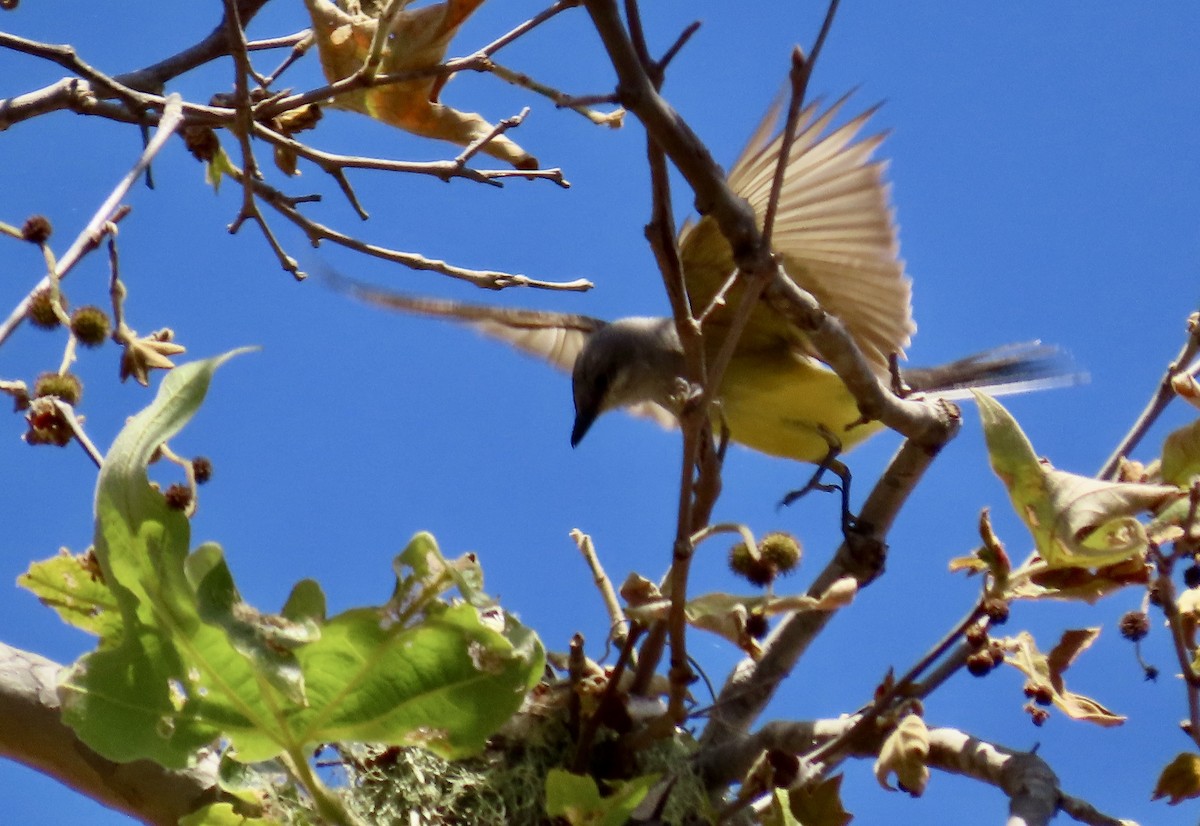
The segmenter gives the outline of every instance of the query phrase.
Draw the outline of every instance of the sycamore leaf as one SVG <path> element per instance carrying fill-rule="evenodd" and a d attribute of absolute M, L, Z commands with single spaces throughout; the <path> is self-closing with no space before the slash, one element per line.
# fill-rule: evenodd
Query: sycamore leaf
<path fill-rule="evenodd" d="M 1030 531 L 1041 559 L 1051 568 L 1080 567 L 1091 568 L 1119 563 L 1143 555 L 1147 544 L 1147 535 L 1137 515 L 1160 507 L 1183 494 L 1177 488 L 1151 484 L 1107 482 L 1059 471 L 1037 457 L 1032 446 L 1010 414 L 991 397 L 975 391 L 993 469 L 1006 486 L 1015 509 Z"/>
<path fill-rule="evenodd" d="M 1177 755 L 1161 772 L 1152 795 L 1153 801 L 1167 796 L 1169 805 L 1176 805 L 1186 800 L 1200 797 L 1200 756 L 1185 752 Z"/>
<path fill-rule="evenodd" d="M 923 793 L 930 775 L 927 763 L 929 752 L 929 733 L 923 719 L 915 713 L 909 713 L 900 722 L 883 743 L 874 768 L 876 778 L 882 787 L 891 791 L 898 790 L 890 784 L 890 775 L 895 774 L 899 789 L 917 798 Z"/>
<path fill-rule="evenodd" d="M 1005 662 L 1017 668 L 1028 677 L 1028 688 L 1037 695 L 1043 696 L 1071 718 L 1108 727 L 1122 724 L 1126 718 L 1109 710 L 1093 699 L 1066 689 L 1063 675 L 1078 656 L 1089 647 L 1099 635 L 1100 628 L 1067 630 L 1048 654 L 1040 652 L 1033 637 L 1027 632 L 1022 632 L 1015 637 L 1006 639 L 1004 643 L 1010 653 L 1006 655 Z"/>
<path fill-rule="evenodd" d="M 279 821 L 249 816 L 239 813 L 233 804 L 222 802 L 209 804 L 179 819 L 179 826 L 271 826 Z"/>
<path fill-rule="evenodd" d="M 657 774 L 641 776 L 628 781 L 608 784 L 613 788 L 608 795 L 602 796 L 596 782 L 591 776 L 574 774 L 561 769 L 551 769 L 546 778 L 545 789 L 546 811 L 549 816 L 563 818 L 572 826 L 622 826 L 627 823 L 633 812 L 659 778 Z"/>
<path fill-rule="evenodd" d="M 446 76 L 432 72 L 422 77 L 349 91 L 334 98 L 333 106 L 361 113 L 420 136 L 444 140 L 465 146 L 483 139 L 494 129 L 481 115 L 456 110 L 437 101 Z M 378 73 L 387 74 L 431 69 L 443 62 L 450 42 L 464 21 L 482 4 L 483 0 L 450 0 L 446 2 L 398 12 L 385 35 Z M 351 14 L 328 0 L 305 0 L 326 79 L 332 83 L 348 77 L 363 69 L 379 30 L 379 20 L 365 14 Z M 537 169 L 538 161 L 505 135 L 495 135 L 480 150 L 519 169 Z"/>
<path fill-rule="evenodd" d="M 208 543 L 189 553 L 190 525 L 185 515 L 168 507 L 161 492 L 149 483 L 145 467 L 158 446 L 175 435 L 195 413 L 222 358 L 182 365 L 167 375 L 153 404 L 127 422 L 102 465 L 96 496 L 95 561 L 113 604 L 99 629 L 100 647 L 63 671 L 59 687 L 64 719 L 91 748 L 117 762 L 149 757 L 168 767 L 185 767 L 198 748 L 223 737 L 238 761 L 261 763 L 285 751 L 295 754 L 322 742 L 350 740 L 422 746 L 448 759 L 475 753 L 514 712 L 542 672 L 543 651 L 537 637 L 486 599 L 474 561 L 446 562 L 429 535 L 419 535 L 400 558 L 418 560 L 419 574 L 398 568 L 397 592 L 422 593 L 407 604 L 415 610 L 401 619 L 391 605 L 352 609 L 326 620 L 324 598 L 315 582 L 297 584 L 282 615 L 262 613 L 242 601 L 220 548 Z M 470 601 L 441 600 L 442 591 L 457 586 Z"/>
<path fill-rule="evenodd" d="M 73 556 L 64 550 L 52 558 L 31 564 L 29 570 L 18 577 L 17 584 L 35 594 L 41 602 L 55 610 L 63 621 L 87 632 L 103 638 L 113 638 L 118 634 L 121 620 L 115 597 L 106 584 L 92 552 Z"/>
<path fill-rule="evenodd" d="M 1200 419 L 1174 431 L 1165 438 L 1161 455 L 1160 474 L 1164 482 L 1184 487 L 1188 486 L 1193 478 L 1200 474 Z"/>
<path fill-rule="evenodd" d="M 1111 565 L 1101 566 L 1094 570 L 1083 568 L 1057 568 L 1038 571 L 1009 589 L 1010 597 L 1022 599 L 1044 599 L 1077 600 L 1094 603 L 1104 596 L 1132 585 L 1147 585 L 1150 577 L 1150 569 L 1142 557 L 1138 557 Z"/>
<path fill-rule="evenodd" d="M 793 814 L 790 798 L 791 794 L 787 788 L 774 788 L 770 805 L 763 814 L 760 822 L 765 826 L 807 826 Z"/>
<path fill-rule="evenodd" d="M 791 790 L 789 795 L 790 811 L 803 826 L 847 826 L 854 818 L 844 807 L 840 791 L 843 775 L 837 774 L 813 786 L 805 786 L 799 789 Z"/>

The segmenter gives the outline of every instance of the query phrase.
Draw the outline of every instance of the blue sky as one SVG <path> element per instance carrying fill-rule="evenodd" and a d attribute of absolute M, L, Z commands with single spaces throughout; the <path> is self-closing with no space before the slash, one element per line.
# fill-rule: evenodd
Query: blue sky
<path fill-rule="evenodd" d="M 606 415 L 577 450 L 570 449 L 571 398 L 566 377 L 462 329 L 363 307 L 283 273 L 252 226 L 228 236 L 241 194 L 228 184 L 215 196 L 179 142 L 172 142 L 155 167 L 156 191 L 136 187 L 120 238 L 130 324 L 143 333 L 168 325 L 196 357 L 261 344 L 220 372 L 204 410 L 173 447 L 213 457 L 216 478 L 204 491 L 193 535 L 223 543 L 245 597 L 262 609 L 278 608 L 294 580 L 316 576 L 335 610 L 387 598 L 391 558 L 416 530 L 432 530 L 447 553 L 479 552 L 491 591 L 558 650 L 577 629 L 599 657 L 606 617 L 567 531 L 588 531 L 615 580 L 632 570 L 657 578 L 670 558 L 679 439 L 643 421 Z M 885 145 L 920 329 L 909 358 L 931 364 L 1004 342 L 1040 339 L 1063 346 L 1092 377 L 1089 384 L 1011 401 L 1034 446 L 1064 470 L 1093 473 L 1126 430 L 1183 340 L 1183 322 L 1200 300 L 1199 8 L 1193 3 L 845 3 L 811 84 L 812 94 L 835 98 L 856 87 L 853 108 L 887 101 L 872 123 L 892 131 Z M 667 304 L 641 231 L 649 210 L 641 127 L 608 131 L 485 75 L 454 79 L 443 99 L 496 120 L 530 105 L 533 114 L 512 136 L 549 166 L 563 166 L 572 189 L 515 180 L 502 189 L 364 172 L 351 177 L 372 219 L 362 224 L 317 169 L 275 184 L 293 193 L 326 193 L 311 215 L 369 240 L 467 266 L 597 283 L 592 293 L 489 292 L 326 248 L 314 252 L 282 219 L 271 219 L 284 244 L 299 258 L 406 291 L 609 316 L 665 313 Z M 1065 627 L 1104 626 L 1100 642 L 1069 672 L 1072 687 L 1131 717 L 1120 729 L 1099 730 L 1055 716 L 1038 730 L 1023 715 L 1020 676 L 1000 670 L 981 682 L 960 674 L 928 703 L 928 718 L 1019 749 L 1038 746 L 1069 792 L 1142 824 L 1195 823 L 1197 806 L 1148 802 L 1159 768 L 1190 742 L 1176 732 L 1187 706 L 1158 617 L 1144 651 L 1163 677 L 1147 684 L 1114 622 L 1142 598 L 1132 590 L 1091 606 L 1019 604 L 1006 631 L 1027 627 L 1049 645 Z M 887 575 L 835 620 L 804 660 L 768 716 L 801 719 L 857 709 L 890 666 L 902 671 L 969 608 L 978 584 L 946 574 L 946 561 L 973 548 L 979 508 L 992 505 L 1000 534 L 1016 554 L 1029 542 L 987 466 L 973 409 L 960 438 L 940 457 L 893 532 Z M 660 50 L 693 18 L 705 24 L 672 66 L 663 92 L 721 160 L 730 163 L 786 77 L 790 47 L 812 43 L 823 4 L 646 3 L 646 27 Z M 88 546 L 94 470 L 77 450 L 29 449 L 18 416 L 0 429 L 0 524 L 0 640 L 66 662 L 91 643 L 10 583 L 34 559 Z M 53 219 L 61 252 L 138 154 L 138 136 L 129 128 L 61 112 L 0 133 L 0 220 L 15 223 L 38 211 Z M 138 68 L 191 43 L 215 25 L 217 4 L 121 4 L 121 11 L 66 0 L 0 14 L 3 30 L 77 48 L 84 60 L 113 73 Z M 802 589 L 836 546 L 836 501 L 818 496 L 780 513 L 774 502 L 808 477 L 808 468 L 733 449 L 716 518 L 797 533 L 806 545 L 806 565 L 786 586 Z M 1000 792 L 939 774 L 919 801 L 878 791 L 867 764 L 849 764 L 844 789 L 859 823 L 927 823 L 1002 818 Z M 614 81 L 584 12 L 575 10 L 499 54 L 499 61 L 574 94 L 606 93 Z M 127 822 L 33 772 L 0 763 L 0 804 L 15 822 Z M 88 432 L 103 447 L 152 393 L 115 382 L 118 352 L 112 345 L 81 356 Z M 403 135 L 357 115 L 330 112 L 310 141 L 321 148 L 398 158 L 453 158 L 456 148 Z M 0 378 L 30 378 L 59 364 L 62 339 L 24 328 L 0 350 Z M 538 2 L 487 4 L 466 26 L 450 53 L 465 55 L 540 9 Z M 42 273 L 35 249 L 6 241 L 0 307 L 13 307 Z M 0 51 L 0 98 L 57 80 L 60 68 Z M 105 302 L 106 265 L 94 255 L 72 274 L 67 288 L 73 304 Z M 900 442 L 886 433 L 849 456 L 861 495 Z M 724 545 L 701 546 L 694 589 L 743 590 L 724 569 Z M 253 23 L 254 38 L 303 29 L 303 4 L 279 0 Z M 171 88 L 199 102 L 231 84 L 228 62 L 183 77 Z M 717 684 L 733 659 L 723 642 L 695 633 L 692 650 Z M 1145 458 L 1191 413 L 1178 408 L 1144 445 Z M 313 61 L 286 78 L 297 90 L 320 83 Z M 682 220 L 690 201 L 679 187 L 675 204 Z"/>

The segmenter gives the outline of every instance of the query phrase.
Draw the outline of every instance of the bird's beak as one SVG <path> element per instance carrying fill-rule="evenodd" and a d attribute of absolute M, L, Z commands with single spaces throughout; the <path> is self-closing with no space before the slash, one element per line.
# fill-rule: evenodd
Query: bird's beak
<path fill-rule="evenodd" d="M 586 434 L 598 416 L 598 411 L 577 406 L 576 414 L 570 441 L 572 447 L 576 447 Z"/>

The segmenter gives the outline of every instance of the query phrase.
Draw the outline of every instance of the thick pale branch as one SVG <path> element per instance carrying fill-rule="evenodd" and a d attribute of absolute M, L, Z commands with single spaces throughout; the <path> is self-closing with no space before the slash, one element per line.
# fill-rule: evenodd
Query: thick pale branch
<path fill-rule="evenodd" d="M 1056 776 L 1047 763 L 1034 753 L 1013 750 L 978 739 L 956 729 L 942 727 L 929 729 L 928 768 L 972 778 L 1001 789 L 1010 799 L 1007 826 L 1039 826 L 1047 823 L 1060 811 L 1082 822 L 1096 826 L 1128 826 L 1128 822 L 1100 813 L 1091 805 L 1062 793 Z M 800 755 L 825 741 L 841 737 L 854 725 L 856 717 L 797 722 L 773 721 L 753 734 L 741 737 L 719 748 L 702 750 L 698 767 L 714 785 L 723 785 L 741 779 L 765 750 L 776 750 Z M 851 756 L 875 760 L 888 732 L 883 728 L 853 741 Z"/>
<path fill-rule="evenodd" d="M 33 653 L 22 651 L 0 643 L 0 754 L 47 775 L 101 803 L 149 824 L 176 824 L 181 817 L 220 798 L 215 755 L 200 760 L 195 767 L 186 771 L 170 771 L 146 759 L 121 765 L 101 757 L 79 740 L 71 729 L 61 722 L 56 687 L 60 665 Z"/>

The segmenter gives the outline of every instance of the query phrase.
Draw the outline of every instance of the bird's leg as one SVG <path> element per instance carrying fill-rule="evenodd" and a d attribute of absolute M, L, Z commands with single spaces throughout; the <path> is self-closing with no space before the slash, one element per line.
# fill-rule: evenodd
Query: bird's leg
<path fill-rule="evenodd" d="M 912 394 L 913 390 L 904 380 L 901 372 L 897 355 L 894 353 L 889 356 L 888 360 L 891 388 L 893 393 L 900 398 L 906 398 Z"/>
<path fill-rule="evenodd" d="M 780 502 L 779 507 L 789 506 L 802 497 L 814 490 L 825 492 L 837 491 L 841 493 L 841 515 L 843 534 L 849 533 L 856 527 L 856 517 L 851 513 L 849 496 L 851 473 L 848 467 L 837 458 L 842 448 L 841 442 L 834 434 L 824 427 L 818 427 L 817 431 L 827 442 L 828 450 L 808 482 L 802 487 L 786 494 Z M 826 473 L 833 473 L 841 482 L 832 484 L 821 482 Z"/>

